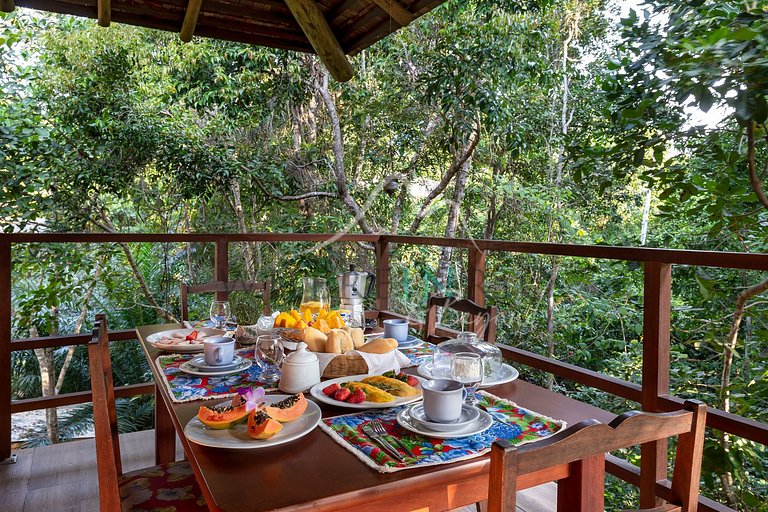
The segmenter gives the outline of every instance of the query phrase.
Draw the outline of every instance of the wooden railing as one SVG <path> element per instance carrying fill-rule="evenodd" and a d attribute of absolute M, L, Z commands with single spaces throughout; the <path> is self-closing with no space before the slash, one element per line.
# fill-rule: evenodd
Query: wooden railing
<path fill-rule="evenodd" d="M 514 361 L 640 404 L 646 411 L 668 411 L 680 408 L 683 399 L 669 395 L 670 355 L 670 312 L 672 265 L 687 265 L 768 271 L 768 254 L 736 253 L 518 242 L 487 240 L 471 240 L 389 235 L 276 234 L 8 234 L 0 235 L 0 397 L 9 397 L 0 399 L 0 460 L 10 456 L 10 413 L 89 401 L 90 394 L 86 392 L 19 401 L 10 401 L 10 351 L 85 343 L 86 336 L 64 336 L 11 341 L 11 249 L 13 244 L 38 243 L 104 243 L 127 242 L 178 243 L 194 242 L 215 244 L 214 278 L 226 282 L 229 273 L 228 244 L 235 242 L 365 242 L 374 244 L 376 257 L 376 316 L 405 318 L 389 310 L 389 277 L 391 248 L 396 244 L 431 246 L 449 246 L 468 250 L 468 298 L 484 305 L 484 286 L 487 255 L 490 251 L 634 261 L 644 264 L 644 314 L 642 383 L 632 383 L 514 347 L 501 344 L 505 356 Z M 610 472 L 639 487 L 642 507 L 654 507 L 658 498 L 669 494 L 663 482 L 666 478 L 667 442 L 656 442 L 641 446 L 641 467 L 638 475 L 637 467 L 610 456 L 607 467 Z M 768 444 L 768 424 L 710 408 L 707 418 L 707 426 L 759 443 Z M 701 497 L 699 511 L 727 511 L 729 507 Z M 151 383 L 120 388 L 119 395 L 152 392 Z M 111 332 L 111 339 L 134 339 L 132 331 Z M 422 320 L 410 318 L 412 327 L 421 328 Z"/>

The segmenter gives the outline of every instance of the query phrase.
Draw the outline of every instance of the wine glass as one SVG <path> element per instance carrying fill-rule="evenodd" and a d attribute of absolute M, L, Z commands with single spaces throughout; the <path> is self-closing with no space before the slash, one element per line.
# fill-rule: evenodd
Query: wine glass
<path fill-rule="evenodd" d="M 467 352 L 459 352 L 454 355 L 451 361 L 451 367 L 450 371 L 451 379 L 463 384 L 467 390 L 466 403 L 473 406 L 477 403 L 477 399 L 475 395 L 475 388 L 483 381 L 483 364 L 482 357 L 478 354 Z"/>
<path fill-rule="evenodd" d="M 262 371 L 260 379 L 266 382 L 273 382 L 279 379 L 280 371 L 280 366 L 284 357 L 284 350 L 280 335 L 268 334 L 264 335 L 258 335 L 255 348 L 255 355 Z"/>
<path fill-rule="evenodd" d="M 211 303 L 210 312 L 210 318 L 214 325 L 214 328 L 219 329 L 226 329 L 226 324 L 231 320 L 230 307 L 228 301 L 215 300 Z"/>

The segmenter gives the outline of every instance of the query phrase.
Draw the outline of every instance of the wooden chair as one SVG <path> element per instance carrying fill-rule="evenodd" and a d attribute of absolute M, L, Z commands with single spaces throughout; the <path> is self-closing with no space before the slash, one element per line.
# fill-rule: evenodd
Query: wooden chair
<path fill-rule="evenodd" d="M 261 292 L 263 304 L 263 315 L 271 315 L 270 292 L 270 281 L 266 280 L 258 282 L 238 281 L 215 281 L 198 285 L 192 285 L 180 284 L 180 298 L 181 320 L 184 321 L 188 320 L 188 294 L 197 293 L 206 293 L 227 292 L 240 291 Z"/>
<path fill-rule="evenodd" d="M 623 414 L 607 425 L 595 420 L 585 420 L 544 440 L 516 448 L 505 441 L 498 441 L 492 444 L 489 489 L 488 512 L 514 511 L 516 506 L 517 476 L 565 463 L 596 463 L 604 466 L 605 453 L 615 450 L 679 435 L 671 487 L 671 492 L 674 498 L 670 503 L 651 509 L 644 509 L 650 512 L 693 512 L 697 510 L 706 414 L 706 405 L 697 401 L 686 401 L 683 410 L 669 413 L 651 413 L 632 411 Z M 558 510 L 568 510 L 567 504 L 558 504 Z"/>
<path fill-rule="evenodd" d="M 106 315 L 98 314 L 92 338 L 88 346 L 89 365 L 92 389 L 100 512 L 113 512 L 158 509 L 181 512 L 200 512 L 209 511 L 188 461 L 174 462 L 122 474 L 122 468 L 114 390 L 110 357 Z"/>
<path fill-rule="evenodd" d="M 423 340 L 438 344 L 451 338 L 435 334 L 437 308 L 441 307 L 455 310 L 470 315 L 470 325 L 469 329 L 476 333 L 487 341 L 493 343 L 496 338 L 496 324 L 497 310 L 496 306 L 483 307 L 468 299 L 457 299 L 451 296 L 443 296 L 432 294 L 428 297 L 426 316 L 423 333 Z M 478 321 L 482 319 L 482 324 Z"/>

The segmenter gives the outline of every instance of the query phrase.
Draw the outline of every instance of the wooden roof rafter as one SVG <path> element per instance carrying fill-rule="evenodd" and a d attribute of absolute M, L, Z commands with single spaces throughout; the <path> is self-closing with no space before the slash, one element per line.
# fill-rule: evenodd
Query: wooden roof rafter
<path fill-rule="evenodd" d="M 317 54 L 336 80 L 346 81 L 352 78 L 353 70 L 346 55 L 354 55 L 438 6 L 446 0 L 0 0 L 0 10 L 11 12 L 16 6 L 98 19 L 99 25 L 107 27 L 112 21 L 168 31 L 178 32 L 181 40 L 188 43 L 195 35 L 250 44 Z"/>

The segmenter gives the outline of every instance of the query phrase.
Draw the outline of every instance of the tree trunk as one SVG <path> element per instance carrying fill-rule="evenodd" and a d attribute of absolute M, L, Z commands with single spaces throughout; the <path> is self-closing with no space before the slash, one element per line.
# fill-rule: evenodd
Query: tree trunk
<path fill-rule="evenodd" d="M 244 234 L 248 233 L 245 221 L 244 211 L 242 205 L 240 187 L 239 182 L 237 178 L 233 178 L 231 182 L 234 212 L 240 232 Z M 252 243 L 248 242 L 241 242 L 241 245 L 246 265 L 246 273 L 249 281 L 256 281 L 254 259 L 252 247 Z"/>
<path fill-rule="evenodd" d="M 471 157 L 466 159 L 457 176 L 452 200 L 450 204 L 447 222 L 444 236 L 451 239 L 455 234 L 460 213 L 460 208 L 464 194 L 468 175 L 471 164 Z M 445 290 L 447 282 L 448 270 L 452 253 L 452 247 L 446 246 L 442 248 L 441 256 L 438 265 L 437 274 L 438 290 Z"/>
<path fill-rule="evenodd" d="M 431 117 L 428 122 L 423 134 L 423 138 L 418 149 L 411 159 L 405 172 L 403 172 L 403 177 L 393 212 L 391 232 L 393 235 L 398 233 L 399 225 L 401 219 L 402 211 L 405 205 L 408 195 L 408 188 L 413 178 L 416 165 L 423 154 L 429 139 L 439 124 L 439 117 Z"/>
<path fill-rule="evenodd" d="M 56 373 L 54 355 L 54 348 L 48 347 L 40 349 L 34 349 L 34 353 L 37 359 L 39 365 L 41 384 L 41 395 L 44 397 L 50 397 L 55 396 Z M 59 443 L 57 408 L 49 408 L 45 410 L 46 422 L 46 429 L 48 437 L 53 444 Z M 54 326 L 50 335 L 57 335 L 57 330 L 56 325 L 57 309 L 53 306 L 52 311 L 53 318 L 52 324 Z M 30 333 L 32 337 L 39 337 L 39 332 L 35 326 L 30 326 Z"/>
<path fill-rule="evenodd" d="M 570 78 L 568 72 L 569 55 L 570 45 L 578 33 L 581 14 L 580 9 L 577 5 L 575 11 L 566 14 L 567 33 L 562 43 L 561 58 L 562 85 L 561 96 L 560 123 L 560 133 L 562 138 L 559 142 L 558 147 L 553 192 L 552 211 L 548 231 L 548 242 L 554 242 L 559 241 L 559 237 L 555 231 L 556 218 L 561 208 L 560 194 L 559 190 L 561 186 L 565 162 L 565 143 L 564 139 L 568 132 L 573 116 L 573 111 L 569 110 L 569 100 Z M 559 267 L 558 259 L 552 256 L 550 275 L 547 287 L 547 357 L 554 358 L 554 316 L 555 312 L 554 303 L 554 293 Z M 547 374 L 547 388 L 552 389 L 554 382 L 554 374 Z"/>
<path fill-rule="evenodd" d="M 429 212 L 429 207 L 433 200 L 443 192 L 453 178 L 464 166 L 468 160 L 472 156 L 480 138 L 480 125 L 478 121 L 476 129 L 470 136 L 467 142 L 459 153 L 455 155 L 452 163 L 437 186 L 431 191 L 425 199 L 419 211 L 413 221 L 410 227 L 410 232 L 415 235 L 421 223 Z"/>
<path fill-rule="evenodd" d="M 106 256 L 101 256 L 94 271 L 93 277 L 88 286 L 81 306 L 80 312 L 74 327 L 73 334 L 79 334 L 86 319 L 91 299 L 95 288 L 98 283 L 101 274 L 106 261 Z M 57 378 L 55 385 L 54 394 L 58 395 L 62 387 L 69 367 L 76 348 L 74 345 L 69 346 Z"/>
<path fill-rule="evenodd" d="M 645 193 L 643 211 L 642 219 L 641 223 L 640 244 L 643 247 L 646 243 L 650 211 L 651 199 L 651 189 L 646 189 Z"/>
<path fill-rule="evenodd" d="M 738 335 L 743 317 L 746 304 L 749 299 L 768 290 L 768 278 L 758 284 L 748 287 L 737 296 L 730 330 L 723 348 L 723 367 L 721 377 L 720 393 L 721 409 L 725 412 L 730 412 L 730 404 L 731 393 L 730 388 L 732 363 L 738 340 Z M 736 506 L 738 502 L 733 487 L 733 478 L 730 471 L 720 475 L 721 484 L 731 506 Z M 721 441 L 724 451 L 728 451 L 730 447 L 730 435 L 720 431 Z"/>
<path fill-rule="evenodd" d="M 160 306 L 157 302 L 149 288 L 143 275 L 137 264 L 127 243 L 123 242 L 118 242 L 125 255 L 129 265 L 138 283 L 140 289 L 149 303 L 149 306 L 163 319 L 168 322 L 175 323 L 179 323 L 179 320 L 174 317 L 171 313 Z M 101 223 L 96 223 L 105 231 L 111 233 L 116 233 L 116 229 L 104 211 L 100 211 Z"/>
<path fill-rule="evenodd" d="M 328 83 L 329 79 L 327 71 L 323 70 L 321 83 L 317 89 L 323 100 L 331 120 L 333 137 L 334 169 L 336 185 L 339 197 L 352 214 L 356 223 L 357 223 L 363 233 L 374 233 L 365 218 L 365 213 L 348 191 L 346 180 L 346 176 L 344 154 L 344 143 L 338 114 L 335 103 L 329 92 Z"/>

